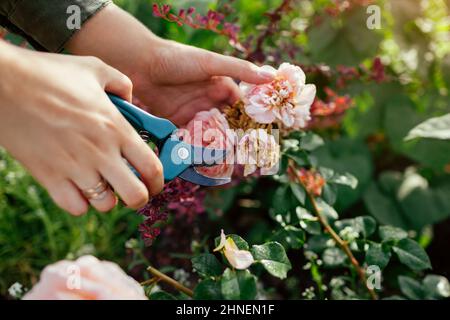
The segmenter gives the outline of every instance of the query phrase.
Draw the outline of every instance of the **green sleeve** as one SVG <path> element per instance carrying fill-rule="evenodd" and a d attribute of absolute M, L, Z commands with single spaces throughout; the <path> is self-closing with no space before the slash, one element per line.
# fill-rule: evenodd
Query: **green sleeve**
<path fill-rule="evenodd" d="M 0 25 L 11 31 L 25 37 L 36 49 L 53 52 L 60 52 L 63 48 L 65 44 L 78 29 L 68 28 L 67 22 L 73 11 L 68 12 L 68 8 L 73 5 L 78 6 L 80 14 L 80 19 L 81 25 L 96 13 L 108 4 L 112 2 L 111 0 L 0 0 Z"/>

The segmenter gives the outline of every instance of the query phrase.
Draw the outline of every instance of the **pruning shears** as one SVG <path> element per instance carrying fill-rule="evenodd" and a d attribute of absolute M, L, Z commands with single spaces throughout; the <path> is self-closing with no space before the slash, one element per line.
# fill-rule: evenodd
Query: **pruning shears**
<path fill-rule="evenodd" d="M 108 94 L 109 98 L 127 120 L 139 133 L 146 140 L 151 140 L 158 148 L 160 160 L 163 166 L 163 171 L 165 182 L 169 182 L 177 177 L 195 184 L 205 186 L 219 186 L 230 182 L 231 178 L 213 178 L 204 176 L 197 171 L 195 167 L 211 166 L 225 160 L 226 154 L 226 150 L 213 149 L 196 146 L 183 142 L 181 138 L 177 135 L 178 128 L 169 120 L 151 115 L 138 107 L 112 94 Z M 132 168 L 135 174 L 139 175 L 136 170 Z"/>

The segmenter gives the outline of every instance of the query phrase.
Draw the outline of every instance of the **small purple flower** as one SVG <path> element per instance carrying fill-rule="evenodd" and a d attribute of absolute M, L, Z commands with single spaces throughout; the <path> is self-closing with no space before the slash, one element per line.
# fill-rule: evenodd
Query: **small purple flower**
<path fill-rule="evenodd" d="M 176 179 L 165 185 L 163 192 L 151 199 L 147 205 L 137 212 L 145 217 L 144 222 L 140 225 L 139 230 L 142 238 L 147 246 L 151 245 L 153 241 L 160 233 L 160 228 L 155 225 L 163 223 L 167 220 L 169 212 L 174 213 L 177 218 L 185 217 L 190 222 L 199 214 L 205 211 L 203 204 L 205 196 L 205 192 L 198 186 L 180 179 Z"/>

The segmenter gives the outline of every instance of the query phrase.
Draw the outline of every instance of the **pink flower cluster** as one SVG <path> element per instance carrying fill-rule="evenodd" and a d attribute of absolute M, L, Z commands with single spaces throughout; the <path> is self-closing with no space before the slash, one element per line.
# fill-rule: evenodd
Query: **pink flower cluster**
<path fill-rule="evenodd" d="M 288 63 L 282 63 L 278 70 L 268 66 L 261 67 L 265 70 L 271 72 L 275 75 L 275 80 L 270 83 L 257 85 L 241 82 L 240 87 L 244 96 L 243 101 L 245 105 L 245 111 L 255 122 L 265 124 L 277 123 L 282 128 L 297 130 L 305 127 L 310 118 L 310 107 L 314 100 L 316 93 L 316 87 L 312 84 L 305 84 L 306 78 L 305 74 L 301 68 Z"/>
<path fill-rule="evenodd" d="M 163 5 L 153 4 L 153 15 L 156 17 L 162 18 L 170 22 L 177 23 L 179 26 L 186 25 L 194 29 L 200 29 L 209 30 L 228 37 L 233 45 L 238 43 L 238 34 L 240 29 L 237 25 L 224 21 L 224 15 L 213 10 L 209 10 L 205 16 L 198 14 L 194 16 L 195 12 L 195 8 L 191 7 L 187 10 L 183 9 L 179 10 L 178 15 L 171 13 L 171 6 L 167 4 Z"/>
<path fill-rule="evenodd" d="M 204 212 L 203 202 L 205 195 L 204 191 L 200 190 L 200 187 L 189 182 L 180 179 L 176 179 L 165 185 L 164 190 L 158 195 L 152 198 L 146 206 L 138 211 L 139 214 L 142 214 L 145 218 L 144 222 L 140 225 L 139 230 L 146 246 L 150 246 L 155 238 L 160 234 L 160 229 L 158 226 L 159 223 L 164 223 L 167 219 L 169 210 L 173 212 L 178 216 L 187 218 L 189 222 L 197 215 Z"/>

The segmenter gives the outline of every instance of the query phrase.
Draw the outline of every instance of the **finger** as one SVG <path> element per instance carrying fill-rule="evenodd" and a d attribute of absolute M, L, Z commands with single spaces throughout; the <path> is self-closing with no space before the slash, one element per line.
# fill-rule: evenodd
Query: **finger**
<path fill-rule="evenodd" d="M 119 154 L 112 157 L 107 163 L 103 164 L 100 169 L 100 174 L 104 177 L 126 205 L 131 208 L 136 209 L 142 208 L 149 200 L 149 194 L 147 189 L 143 182 L 139 180 L 127 165 L 121 155 Z"/>
<path fill-rule="evenodd" d="M 56 204 L 63 209 L 73 215 L 78 216 L 82 215 L 86 213 L 88 209 L 88 202 L 84 199 L 79 191 L 75 185 L 71 181 L 66 179 L 64 179 L 57 181 L 52 181 L 43 185 L 48 191 L 51 197 Z"/>
<path fill-rule="evenodd" d="M 101 212 L 106 212 L 111 210 L 115 207 L 117 203 L 117 199 L 115 195 L 109 187 L 109 186 L 103 191 L 99 192 L 99 194 L 91 198 L 87 195 L 83 195 L 86 200 L 97 210 Z M 99 183 L 99 182 L 103 181 L 99 173 L 95 172 L 87 172 L 85 171 L 80 174 L 75 175 L 72 179 L 73 182 L 78 188 L 81 192 L 91 189 L 95 188 Z"/>
<path fill-rule="evenodd" d="M 215 77 L 209 82 L 207 89 L 207 93 L 209 97 L 216 103 L 217 107 L 219 107 L 223 104 L 233 105 L 236 101 L 240 99 L 241 93 L 238 86 L 231 78 L 227 77 Z"/>
<path fill-rule="evenodd" d="M 159 159 L 147 144 L 137 135 L 137 138 L 128 140 L 122 147 L 122 153 L 124 158 L 140 173 L 142 180 L 147 187 L 150 196 L 156 195 L 162 191 L 164 185 L 163 168 Z"/>
<path fill-rule="evenodd" d="M 226 76 L 246 82 L 256 84 L 266 83 L 272 81 L 275 76 L 275 69 L 266 67 L 262 68 L 259 67 L 254 64 L 244 60 L 207 51 L 202 61 L 202 64 L 206 72 L 211 76 Z"/>
<path fill-rule="evenodd" d="M 116 69 L 104 63 L 100 60 L 96 62 L 101 65 L 97 67 L 100 69 L 101 78 L 104 90 L 107 92 L 114 94 L 130 102 L 131 102 L 132 98 L 132 92 L 133 86 L 131 80 L 125 75 Z"/>

